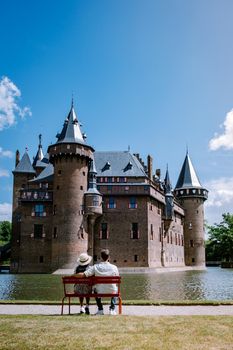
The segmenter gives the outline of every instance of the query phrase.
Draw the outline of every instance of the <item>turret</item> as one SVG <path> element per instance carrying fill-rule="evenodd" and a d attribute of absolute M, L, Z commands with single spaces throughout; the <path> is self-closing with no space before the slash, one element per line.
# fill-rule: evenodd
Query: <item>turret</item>
<path fill-rule="evenodd" d="M 42 136 L 40 133 L 39 137 L 39 141 L 37 153 L 33 160 L 33 167 L 36 171 L 36 172 L 38 176 L 45 167 L 46 167 L 46 163 L 45 163 L 42 161 L 44 157 L 42 149 Z"/>
<path fill-rule="evenodd" d="M 48 150 L 50 162 L 54 165 L 53 218 L 53 227 L 52 256 L 52 271 L 61 268 L 73 268 L 79 254 L 86 251 L 88 247 L 88 236 L 85 223 L 84 210 L 84 193 L 87 192 L 88 180 L 88 170 L 90 162 L 93 158 L 94 149 L 85 142 L 85 138 L 81 132 L 80 126 L 72 103 L 71 109 L 65 121 L 61 132 L 57 136 L 57 142 L 49 146 Z"/>
<path fill-rule="evenodd" d="M 102 215 L 102 196 L 98 190 L 97 191 L 96 179 L 97 172 L 96 170 L 94 157 L 90 162 L 88 190 L 85 194 L 85 204 L 84 209 L 86 217 L 87 215 L 88 229 L 88 254 L 92 256 L 94 255 L 94 226 L 96 218 Z"/>
<path fill-rule="evenodd" d="M 178 200 L 185 210 L 184 229 L 185 264 L 189 266 L 198 266 L 202 267 L 205 266 L 205 257 L 204 234 L 204 202 L 208 196 L 208 191 L 203 188 L 197 176 L 188 153 L 187 152 L 179 177 L 175 189 L 175 195 Z"/>
<path fill-rule="evenodd" d="M 164 182 L 165 201 L 165 220 L 169 220 L 168 221 L 172 220 L 173 214 L 173 204 L 174 198 L 172 192 L 172 188 L 169 175 L 168 168 L 167 169 Z"/>

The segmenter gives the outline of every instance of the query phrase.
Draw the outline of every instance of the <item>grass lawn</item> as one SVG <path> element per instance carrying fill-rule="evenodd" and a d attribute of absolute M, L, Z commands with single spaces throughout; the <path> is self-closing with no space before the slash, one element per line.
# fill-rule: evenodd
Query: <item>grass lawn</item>
<path fill-rule="evenodd" d="M 233 349 L 233 317 L 229 316 L 200 316 L 156 317 L 108 316 L 86 316 L 82 315 L 64 316 L 29 316 L 22 315 L 18 316 L 0 316 L 0 350 L 16 350 L 52 349 L 83 350 L 87 349 L 102 350 L 108 349 L 117 350 L 155 350 L 159 349 L 164 350 L 228 350 Z"/>

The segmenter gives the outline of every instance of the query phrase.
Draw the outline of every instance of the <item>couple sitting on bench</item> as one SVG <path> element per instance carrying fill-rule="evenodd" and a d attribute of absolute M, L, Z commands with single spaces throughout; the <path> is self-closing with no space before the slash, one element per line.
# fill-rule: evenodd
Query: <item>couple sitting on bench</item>
<path fill-rule="evenodd" d="M 75 274 L 77 277 L 104 276 L 119 276 L 118 268 L 114 265 L 109 263 L 109 249 L 105 249 L 101 251 L 101 255 L 102 261 L 99 263 L 89 267 L 89 265 L 92 259 L 93 258 L 85 253 L 81 254 L 77 260 L 78 264 L 75 270 Z M 98 294 L 105 293 L 117 293 L 117 288 L 116 284 L 98 284 L 94 286 L 94 292 Z M 76 293 L 85 294 L 92 294 L 91 286 L 87 285 L 76 284 L 74 288 Z M 84 309 L 84 297 L 80 297 L 80 313 L 90 314 L 89 308 L 89 304 L 90 298 L 86 296 L 86 306 Z M 95 315 L 104 315 L 103 305 L 100 297 L 96 297 L 96 301 L 98 309 Z M 116 315 L 115 304 L 116 306 L 116 297 L 112 297 L 110 306 L 109 311 L 109 315 Z"/>

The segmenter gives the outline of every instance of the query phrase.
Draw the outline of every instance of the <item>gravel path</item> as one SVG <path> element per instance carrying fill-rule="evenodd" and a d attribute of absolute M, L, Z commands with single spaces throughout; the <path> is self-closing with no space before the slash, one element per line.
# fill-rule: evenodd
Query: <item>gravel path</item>
<path fill-rule="evenodd" d="M 193 315 L 233 315 L 233 305 L 206 306 L 124 306 L 124 304 L 122 308 L 123 310 L 122 315 L 147 316 L 160 316 Z M 3 315 L 31 314 L 36 315 L 60 315 L 61 307 L 57 305 L 18 305 L 0 304 L 0 314 Z M 79 314 L 79 306 L 71 306 L 71 314 Z M 97 310 L 95 306 L 91 305 L 90 310 L 92 315 Z M 104 305 L 104 310 L 105 314 L 108 314 L 108 307 Z M 68 314 L 68 306 L 66 306 L 64 310 L 64 314 Z"/>

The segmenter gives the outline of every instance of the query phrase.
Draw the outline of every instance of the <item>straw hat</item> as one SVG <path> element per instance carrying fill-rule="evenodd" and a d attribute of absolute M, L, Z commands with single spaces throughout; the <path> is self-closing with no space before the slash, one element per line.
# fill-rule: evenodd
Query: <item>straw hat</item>
<path fill-rule="evenodd" d="M 91 262 L 92 258 L 92 257 L 85 253 L 82 253 L 77 260 L 78 265 L 82 266 L 87 265 Z"/>

